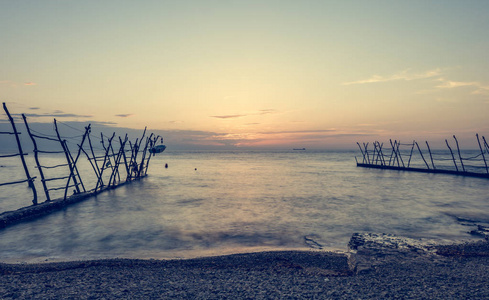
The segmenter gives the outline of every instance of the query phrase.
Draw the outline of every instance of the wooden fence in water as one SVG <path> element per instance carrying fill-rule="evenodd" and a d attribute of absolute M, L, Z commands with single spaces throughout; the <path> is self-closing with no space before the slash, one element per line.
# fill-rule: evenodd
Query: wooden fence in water
<path fill-rule="evenodd" d="M 357 167 L 398 170 L 431 173 L 440 173 L 485 178 L 489 178 L 488 157 L 489 159 L 489 146 L 484 136 L 480 137 L 476 134 L 479 149 L 470 152 L 470 155 L 461 153 L 468 153 L 461 150 L 457 139 L 455 135 L 453 137 L 456 148 L 456 155 L 448 140 L 444 140 L 448 149 L 444 150 L 432 151 L 427 141 L 425 142 L 427 148 L 423 151 L 416 141 L 406 144 L 396 141 L 389 140 L 390 146 L 384 147 L 384 144 L 377 141 L 373 143 L 373 147 L 369 149 L 369 143 L 357 143 L 362 155 L 362 160 L 360 163 L 355 156 Z M 417 162 L 413 162 L 413 158 L 421 159 L 422 163 Z"/>
<path fill-rule="evenodd" d="M 109 138 L 100 133 L 100 141 L 102 148 L 95 152 L 92 140 L 90 124 L 85 128 L 78 143 L 76 151 L 71 151 L 68 146 L 67 140 L 61 136 L 58 127 L 59 120 L 54 119 L 54 134 L 47 134 L 39 132 L 30 127 L 27 117 L 22 113 L 22 119 L 29 137 L 32 142 L 34 161 L 39 174 L 40 181 L 46 201 L 39 203 L 38 191 L 34 182 L 38 177 L 32 176 L 25 158 L 28 154 L 24 150 L 20 137 L 21 133 L 18 129 L 14 119 L 3 102 L 3 108 L 11 127 L 11 131 L 0 131 L 0 135 L 10 135 L 17 146 L 17 153 L 6 153 L 0 152 L 0 159 L 19 156 L 25 175 L 25 179 L 17 179 L 7 182 L 0 182 L 0 186 L 27 184 L 32 192 L 32 205 L 24 207 L 15 211 L 8 211 L 0 214 L 0 229 L 21 220 L 39 216 L 72 203 L 97 194 L 105 190 L 114 188 L 146 176 L 151 157 L 150 151 L 161 137 L 151 134 L 147 137 L 145 128 L 141 138 L 137 139 L 133 142 L 129 141 L 128 136 L 115 138 L 115 133 Z M 93 171 L 93 178 L 96 183 L 94 188 L 90 189 L 85 186 L 77 165 L 82 157 L 86 158 Z M 49 166 L 49 160 L 42 160 L 50 155 L 59 155 L 64 158 L 64 162 Z M 56 191 L 63 191 L 63 196 L 53 200 L 52 194 Z M 50 144 L 47 149 L 41 148 L 41 144 Z M 48 173 L 55 173 L 51 177 Z"/>

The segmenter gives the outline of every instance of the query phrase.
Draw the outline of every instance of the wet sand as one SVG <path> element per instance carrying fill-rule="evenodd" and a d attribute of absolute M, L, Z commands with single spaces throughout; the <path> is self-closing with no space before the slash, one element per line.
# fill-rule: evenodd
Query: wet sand
<path fill-rule="evenodd" d="M 217 299 L 221 298 L 244 299 L 440 299 L 483 299 L 489 297 L 489 245 L 485 240 L 477 243 L 437 247 L 427 251 L 414 247 L 394 247 L 376 244 L 353 246 L 350 254 L 341 254 L 319 251 L 285 251 L 250 253 L 182 260 L 149 260 L 117 259 L 35 264 L 0 264 L 0 299 L 7 299 L 160 299 Z"/>

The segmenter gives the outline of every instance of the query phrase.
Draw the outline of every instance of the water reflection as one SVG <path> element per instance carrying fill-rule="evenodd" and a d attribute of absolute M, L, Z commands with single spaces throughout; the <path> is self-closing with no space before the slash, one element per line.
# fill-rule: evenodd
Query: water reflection
<path fill-rule="evenodd" d="M 481 222 L 489 222 L 487 180 L 452 176 L 363 169 L 355 167 L 351 153 L 337 152 L 299 153 L 227 153 L 168 153 L 163 156 L 156 156 L 150 167 L 149 177 L 66 208 L 41 219 L 17 225 L 0 232 L 0 249 L 3 260 L 100 258 L 105 257 L 186 257 L 260 249 L 297 248 L 310 247 L 303 238 L 307 236 L 327 248 L 344 249 L 352 233 L 366 231 L 396 234 L 410 237 L 443 240 L 469 239 L 467 226 L 462 225 L 453 216 L 475 219 Z"/>

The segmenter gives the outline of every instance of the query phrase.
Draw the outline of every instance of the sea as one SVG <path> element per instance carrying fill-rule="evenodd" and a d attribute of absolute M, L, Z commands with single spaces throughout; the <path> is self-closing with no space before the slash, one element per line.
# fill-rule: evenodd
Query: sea
<path fill-rule="evenodd" d="M 35 262 L 111 258 L 135 258 L 174 259 L 270 250 L 311 250 L 346 251 L 352 233 L 363 232 L 383 233 L 438 243 L 448 243 L 479 239 L 468 233 L 478 225 L 489 225 L 489 181 L 485 179 L 450 175 L 361 168 L 355 165 L 361 154 L 357 151 L 273 150 L 179 151 L 170 149 L 151 158 L 147 177 L 87 199 L 40 218 L 0 230 L 0 262 Z M 0 212 L 31 205 L 32 193 L 26 184 L 0 187 Z M 0 161 L 0 182 L 23 176 L 18 157 Z M 87 187 L 95 184 L 93 172 L 90 165 L 79 166 Z M 42 189 L 37 178 L 36 185 L 42 203 Z M 62 158 L 53 156 L 50 163 L 54 164 Z M 38 176 L 36 168 L 30 167 L 33 176 Z"/>

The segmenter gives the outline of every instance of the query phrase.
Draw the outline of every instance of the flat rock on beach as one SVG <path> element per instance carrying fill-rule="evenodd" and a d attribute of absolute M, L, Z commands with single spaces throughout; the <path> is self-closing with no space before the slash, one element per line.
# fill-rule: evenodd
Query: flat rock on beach
<path fill-rule="evenodd" d="M 350 243 L 350 253 L 342 254 L 320 251 L 284 251 L 251 253 L 183 260 L 147 260 L 117 259 L 35 264 L 0 264 L 0 299 L 47 299 L 51 298 L 76 299 L 176 299 L 180 298 L 207 299 L 231 298 L 236 299 L 433 299 L 483 299 L 489 297 L 489 245 L 486 241 L 448 246 L 420 246 L 394 240 L 398 244 L 381 242 L 389 236 L 355 235 Z"/>

